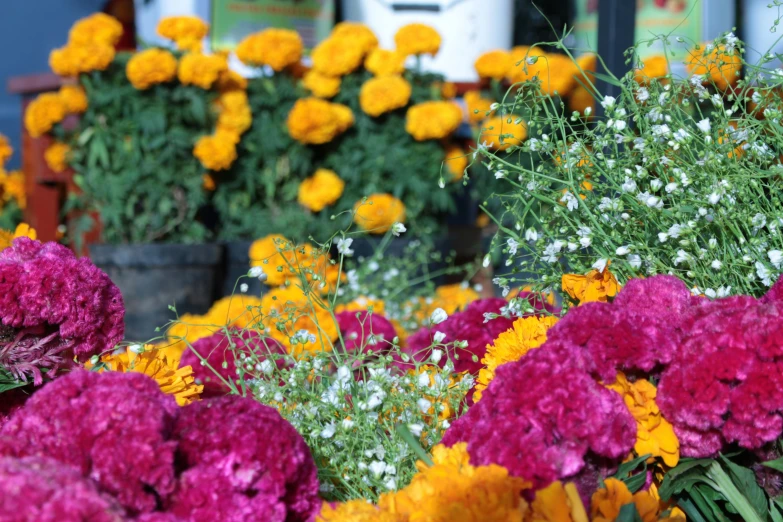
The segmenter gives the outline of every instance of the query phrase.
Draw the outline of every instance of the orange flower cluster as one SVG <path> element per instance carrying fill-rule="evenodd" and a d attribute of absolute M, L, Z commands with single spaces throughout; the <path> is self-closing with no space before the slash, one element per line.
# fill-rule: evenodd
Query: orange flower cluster
<path fill-rule="evenodd" d="M 430 101 L 414 105 L 408 109 L 406 120 L 406 131 L 413 136 L 415 140 L 420 141 L 432 139 L 442 139 L 447 137 L 457 130 L 462 120 L 462 112 L 459 106 L 449 101 Z"/>
<path fill-rule="evenodd" d="M 327 143 L 352 126 L 354 122 L 354 117 L 349 107 L 339 104 L 332 103 L 316 98 L 306 98 L 297 100 L 287 118 L 287 126 L 289 134 L 292 138 L 306 144 L 322 144 Z"/>
<path fill-rule="evenodd" d="M 364 200 L 356 203 L 354 207 L 354 222 L 362 229 L 373 234 L 383 234 L 389 231 L 395 223 L 405 223 L 405 205 L 397 198 L 389 194 L 381 193 L 377 193 L 369 196 Z"/>
<path fill-rule="evenodd" d="M 222 76 L 228 72 L 228 64 L 226 56 L 218 54 L 208 55 L 195 52 L 185 54 L 180 60 L 177 73 L 179 81 L 184 85 L 194 85 L 206 89 L 210 89 Z"/>
<path fill-rule="evenodd" d="M 55 73 L 61 76 L 72 77 L 96 70 L 104 70 L 113 62 L 115 55 L 115 46 L 122 35 L 122 26 L 119 21 L 110 16 L 103 13 L 97 13 L 77 21 L 71 28 L 67 45 L 52 51 L 49 58 L 50 66 Z"/>
<path fill-rule="evenodd" d="M 164 49 L 154 48 L 150 48 L 134 54 L 126 64 L 126 75 L 131 84 L 138 90 L 145 90 L 154 85 L 168 82 L 174 79 L 177 73 L 178 64 L 175 56 L 170 52 Z"/>
<path fill-rule="evenodd" d="M 180 50 L 198 53 L 202 51 L 202 41 L 207 35 L 209 31 L 209 25 L 205 22 L 197 17 L 191 16 L 173 16 L 164 18 L 160 21 L 156 29 L 158 34 L 164 38 L 174 41 L 177 46 Z"/>
<path fill-rule="evenodd" d="M 592 270 L 585 275 L 569 274 L 565 274 L 562 278 L 562 290 L 568 294 L 571 298 L 579 302 L 580 304 L 588 302 L 606 302 L 620 291 L 620 286 L 615 277 L 609 270 L 608 266 L 601 271 L 597 269 Z"/>
<path fill-rule="evenodd" d="M 300 36 L 296 31 L 285 29 L 270 28 L 250 35 L 241 41 L 235 50 L 235 54 L 244 64 L 257 67 L 268 66 L 277 72 L 281 71 L 300 62 L 303 51 L 303 43 Z"/>

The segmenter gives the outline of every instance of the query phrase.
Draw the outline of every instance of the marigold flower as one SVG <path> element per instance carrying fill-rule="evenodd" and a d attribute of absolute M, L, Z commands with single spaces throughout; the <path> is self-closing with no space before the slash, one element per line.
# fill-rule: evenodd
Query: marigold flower
<path fill-rule="evenodd" d="M 16 201 L 20 209 L 24 210 L 26 206 L 27 197 L 26 199 L 25 177 L 23 171 L 13 171 L 7 174 L 4 170 L 0 169 L 0 192 L 3 203 L 7 203 L 12 200 Z"/>
<path fill-rule="evenodd" d="M 245 64 L 251 66 L 268 66 L 278 73 L 287 67 L 298 63 L 301 58 L 303 50 L 303 43 L 298 33 L 294 30 L 271 28 L 249 35 L 239 43 L 235 51 L 236 56 Z"/>
<path fill-rule="evenodd" d="M 483 54 L 475 61 L 474 66 L 480 78 L 489 78 L 500 81 L 508 75 L 513 65 L 513 60 L 512 56 L 508 51 L 502 50 L 493 50 Z"/>
<path fill-rule="evenodd" d="M 365 54 L 364 49 L 356 44 L 353 39 L 344 37 L 331 36 L 318 44 L 313 50 L 311 55 L 312 59 L 313 69 L 324 75 L 334 77 L 339 77 L 344 76 L 354 71 L 362 64 Z"/>
<path fill-rule="evenodd" d="M 237 158 L 236 145 L 239 137 L 231 132 L 223 131 L 219 131 L 212 135 L 204 136 L 199 139 L 194 146 L 193 153 L 205 169 L 216 171 L 225 170 L 229 168 Z"/>
<path fill-rule="evenodd" d="M 496 116 L 489 119 L 482 123 L 482 131 L 480 139 L 493 149 L 502 151 L 507 149 L 512 146 L 519 146 L 526 139 L 528 134 L 527 125 L 520 117 L 513 115 L 508 115 L 504 116 Z"/>
<path fill-rule="evenodd" d="M 535 76 L 540 80 L 542 93 L 552 96 L 556 94 L 562 97 L 567 96 L 576 84 L 575 77 L 579 75 L 579 69 L 571 58 L 566 55 L 557 53 L 547 53 L 537 48 L 520 47 L 512 50 L 512 61 L 515 64 L 507 78 L 513 83 L 519 83 L 532 80 Z"/>
<path fill-rule="evenodd" d="M 381 299 L 363 296 L 361 296 L 348 303 L 336 305 L 335 312 L 337 314 L 344 312 L 357 312 L 370 311 L 374 314 L 384 315 L 385 311 L 385 302 Z"/>
<path fill-rule="evenodd" d="M 538 47 L 520 46 L 515 46 L 510 52 L 512 60 L 512 66 L 507 78 L 512 83 L 521 83 L 530 80 L 539 73 L 539 71 L 543 64 L 539 64 L 539 61 L 543 61 L 546 53 Z"/>
<path fill-rule="evenodd" d="M 401 27 L 394 36 L 397 51 L 407 56 L 412 55 L 429 54 L 434 57 L 439 51 L 441 43 L 441 36 L 433 27 L 423 24 L 417 23 L 413 23 Z"/>
<path fill-rule="evenodd" d="M 225 93 L 233 91 L 245 91 L 247 88 L 247 79 L 242 76 L 233 70 L 227 69 L 220 74 L 217 85 L 220 92 Z"/>
<path fill-rule="evenodd" d="M 620 291 L 620 286 L 615 277 L 608 268 L 608 265 L 602 272 L 596 269 L 592 270 L 585 275 L 569 274 L 562 275 L 562 290 L 568 294 L 571 298 L 577 301 L 581 304 L 591 302 L 606 302 Z"/>
<path fill-rule="evenodd" d="M 462 179 L 469 162 L 468 155 L 461 147 L 454 145 L 447 147 L 444 162 L 448 171 L 451 175 L 451 179 L 454 181 L 458 181 Z"/>
<path fill-rule="evenodd" d="M 70 146 L 63 142 L 55 141 L 47 148 L 44 154 L 44 158 L 47 165 L 51 170 L 57 173 L 62 173 L 68 168 L 68 160 L 71 150 Z"/>
<path fill-rule="evenodd" d="M 363 230 L 376 234 L 383 234 L 389 231 L 394 223 L 405 223 L 405 206 L 400 200 L 389 194 L 381 193 L 377 193 L 369 196 L 365 200 L 357 202 L 354 206 L 354 222 Z"/>
<path fill-rule="evenodd" d="M 157 33 L 162 37 L 174 41 L 177 45 L 179 49 L 194 52 L 201 52 L 201 41 L 205 38 L 209 31 L 209 25 L 198 17 L 192 16 L 172 16 L 161 19 L 156 29 Z"/>
<path fill-rule="evenodd" d="M 177 60 L 172 53 L 164 49 L 154 48 L 150 48 L 134 54 L 127 63 L 126 68 L 126 75 L 131 84 L 138 90 L 144 90 L 156 84 L 168 82 L 172 80 L 177 74 Z"/>
<path fill-rule="evenodd" d="M 262 297 L 262 310 L 265 315 L 264 325 L 268 330 L 268 334 L 282 344 L 290 354 L 295 356 L 303 352 L 331 351 L 333 347 L 332 343 L 338 338 L 338 327 L 329 311 L 320 304 L 317 296 L 305 294 L 300 288 L 295 285 L 276 287 Z M 303 330 L 315 339 L 299 336 Z"/>
<path fill-rule="evenodd" d="M 327 143 L 352 126 L 354 122 L 353 112 L 346 106 L 332 103 L 316 98 L 307 98 L 297 100 L 287 118 L 287 126 L 290 136 L 296 140 L 306 144 L 322 144 Z"/>
<path fill-rule="evenodd" d="M 375 76 L 400 75 L 405 72 L 405 64 L 406 56 L 395 50 L 387 50 L 376 48 L 369 53 L 364 63 L 364 67 Z"/>
<path fill-rule="evenodd" d="M 413 136 L 415 140 L 420 141 L 432 139 L 442 139 L 452 134 L 459 126 L 462 120 L 462 112 L 458 105 L 449 101 L 430 101 L 414 105 L 408 109 L 406 120 L 406 131 Z"/>
<path fill-rule="evenodd" d="M 41 136 L 51 130 L 55 124 L 59 123 L 65 118 L 67 110 L 62 98 L 57 93 L 43 93 L 34 99 L 27 107 L 25 113 L 25 128 L 32 138 L 36 138 Z"/>
<path fill-rule="evenodd" d="M 524 509 L 524 522 L 589 522 L 588 516 L 577 489 L 573 483 L 564 484 L 559 481 L 555 481 L 548 486 L 537 491 L 534 498 L 529 507 Z"/>
<path fill-rule="evenodd" d="M 13 150 L 7 137 L 1 134 L 0 135 L 0 169 L 2 169 L 6 161 L 10 159 L 13 154 Z"/>
<path fill-rule="evenodd" d="M 466 105 L 466 113 L 468 121 L 475 123 L 483 120 L 495 114 L 491 107 L 495 101 L 482 97 L 481 92 L 476 90 L 466 91 L 463 97 Z"/>
<path fill-rule="evenodd" d="M 82 113 L 86 111 L 88 107 L 88 100 L 84 89 L 78 85 L 64 85 L 59 90 L 59 94 L 66 108 L 67 113 L 71 114 L 78 113 Z"/>
<path fill-rule="evenodd" d="M 315 70 L 311 70 L 304 74 L 303 80 L 303 84 L 315 97 L 328 99 L 334 97 L 339 93 L 341 84 L 341 78 L 324 75 Z"/>
<path fill-rule="evenodd" d="M 340 503 L 333 506 L 327 502 L 323 502 L 320 513 L 316 517 L 316 522 L 405 522 L 407 519 L 402 515 L 382 511 L 376 506 L 365 500 L 358 499 Z"/>
<path fill-rule="evenodd" d="M 343 192 L 345 183 L 334 171 L 326 169 L 318 169 L 312 176 L 302 181 L 299 186 L 298 191 L 298 202 L 313 212 L 319 212 L 328 206 L 332 205 L 339 199 Z"/>
<path fill-rule="evenodd" d="M 657 522 L 659 512 L 659 502 L 645 490 L 632 495 L 624 482 L 613 478 L 607 478 L 604 482 L 605 487 L 596 491 L 592 497 L 591 508 L 592 522 L 612 522 L 616 520 L 622 507 L 628 505 L 634 505 L 643 522 Z"/>
<path fill-rule="evenodd" d="M 739 77 L 742 67 L 742 60 L 738 50 L 727 50 L 723 45 L 703 44 L 700 48 L 689 51 L 689 57 L 686 62 L 686 66 L 691 75 L 705 75 L 704 84 L 713 84 L 718 90 L 725 90 L 736 82 Z"/>
<path fill-rule="evenodd" d="M 363 85 L 360 92 L 360 105 L 363 111 L 370 116 L 377 117 L 383 114 L 406 106 L 410 100 L 411 92 L 411 85 L 405 79 L 400 76 L 383 76 L 367 80 Z"/>
<path fill-rule="evenodd" d="M 212 192 L 216 189 L 216 184 L 214 178 L 210 174 L 202 174 L 202 186 L 204 190 Z"/>
<path fill-rule="evenodd" d="M 639 379 L 630 383 L 623 372 L 618 372 L 616 383 L 606 386 L 610 389 L 620 394 L 637 423 L 637 440 L 634 449 L 639 456 L 649 454 L 654 458 L 660 456 L 667 467 L 675 467 L 679 460 L 679 442 L 672 426 L 662 415 L 655 401 L 658 389 L 646 379 Z"/>
<path fill-rule="evenodd" d="M 445 99 L 452 99 L 456 97 L 457 93 L 457 88 L 455 82 L 443 82 L 440 86 L 440 90 L 441 96 Z"/>
<path fill-rule="evenodd" d="M 570 110 L 577 111 L 583 115 L 588 108 L 593 112 L 595 109 L 595 99 L 592 93 L 588 89 L 581 85 L 576 85 L 568 97 L 568 106 Z"/>
<path fill-rule="evenodd" d="M 635 70 L 635 80 L 641 84 L 649 84 L 651 80 L 655 79 L 664 78 L 668 73 L 668 61 L 666 55 L 656 55 L 643 60 L 643 67 Z"/>
<path fill-rule="evenodd" d="M 210 89 L 223 73 L 228 70 L 228 64 L 225 57 L 219 54 L 207 55 L 192 52 L 184 55 L 179 62 L 177 75 L 180 82 L 184 85 L 195 85 L 204 89 Z"/>
<path fill-rule="evenodd" d="M 252 112 L 246 92 L 241 90 L 233 90 L 224 93 L 218 98 L 217 103 L 219 111 L 216 133 L 226 133 L 237 136 L 241 135 L 251 127 L 252 123 Z"/>
<path fill-rule="evenodd" d="M 372 30 L 364 24 L 350 21 L 344 21 L 336 24 L 331 33 L 331 36 L 339 38 L 345 38 L 353 41 L 354 44 L 362 50 L 365 55 L 378 47 L 378 39 Z"/>
<path fill-rule="evenodd" d="M 553 316 L 533 316 L 516 319 L 511 328 L 497 337 L 491 345 L 487 345 L 485 354 L 481 361 L 484 366 L 479 372 L 475 388 L 474 401 L 479 401 L 483 392 L 494 378 L 496 369 L 501 365 L 519 360 L 531 350 L 540 347 L 547 339 L 547 331 L 559 320 Z"/>
<path fill-rule="evenodd" d="M 96 13 L 81 19 L 74 23 L 69 32 L 69 45 L 74 45 L 81 46 L 93 44 L 97 44 L 114 47 L 119 41 L 123 32 L 122 24 L 115 18 L 104 13 Z"/>
<path fill-rule="evenodd" d="M 253 242 L 250 247 L 249 252 L 250 263 L 252 267 L 261 267 L 267 276 L 265 283 L 271 286 L 278 286 L 294 275 L 290 273 L 289 262 L 296 267 L 298 261 L 310 262 L 309 256 L 305 253 L 310 249 L 304 248 L 295 250 L 293 243 L 280 234 L 270 234 Z"/>
<path fill-rule="evenodd" d="M 93 44 L 75 45 L 69 44 L 64 47 L 52 50 L 49 56 L 49 65 L 56 74 L 66 77 L 75 77 L 82 73 L 86 73 L 98 70 L 102 71 L 108 68 L 115 58 L 115 50 L 113 46 L 102 44 Z"/>
<path fill-rule="evenodd" d="M 27 237 L 33 240 L 37 240 L 37 234 L 36 230 L 25 223 L 20 223 L 13 232 L 10 231 L 0 230 L 0 251 L 4 250 L 12 245 L 14 239 L 21 237 Z"/>

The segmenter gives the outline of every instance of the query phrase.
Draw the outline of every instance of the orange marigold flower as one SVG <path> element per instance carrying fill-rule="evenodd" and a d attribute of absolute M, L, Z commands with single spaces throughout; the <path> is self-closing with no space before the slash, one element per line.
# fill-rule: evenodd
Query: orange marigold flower
<path fill-rule="evenodd" d="M 13 171 L 7 174 L 4 170 L 0 169 L 0 194 L 2 194 L 2 200 L 5 204 L 15 199 L 20 209 L 24 210 L 26 207 L 26 200 L 25 177 L 23 171 Z"/>
<path fill-rule="evenodd" d="M 527 124 L 517 116 L 513 115 L 497 116 L 485 121 L 482 125 L 481 141 L 487 143 L 488 146 L 496 150 L 505 150 L 513 145 L 518 147 L 527 137 Z"/>
<path fill-rule="evenodd" d="M 343 37 L 331 36 L 318 44 L 313 50 L 311 55 L 312 59 L 313 69 L 327 76 L 340 77 L 350 73 L 357 69 L 362 63 L 365 55 L 364 50 L 355 43 L 352 39 Z"/>
<path fill-rule="evenodd" d="M 459 106 L 449 101 L 430 101 L 414 105 L 408 109 L 406 119 L 406 131 L 413 136 L 415 140 L 420 141 L 432 139 L 441 139 L 447 137 L 457 130 L 462 120 L 462 112 Z"/>
<path fill-rule="evenodd" d="M 404 107 L 408 104 L 411 94 L 411 85 L 405 79 L 400 76 L 383 76 L 381 77 L 371 78 L 364 83 L 360 91 L 360 106 L 365 113 L 371 116 L 376 117 L 388 112 Z"/>
<path fill-rule="evenodd" d="M 71 45 L 84 45 L 96 44 L 114 47 L 119 41 L 123 32 L 122 24 L 115 18 L 104 13 L 96 13 L 79 20 L 72 26 L 69 32 L 69 38 L 68 43 Z"/>
<path fill-rule="evenodd" d="M 202 186 L 204 190 L 212 192 L 216 189 L 216 184 L 214 178 L 210 174 L 204 173 L 206 174 L 202 174 Z"/>
<path fill-rule="evenodd" d="M 508 78 L 512 83 L 519 83 L 531 80 L 536 77 L 540 80 L 542 92 L 551 96 L 557 94 L 562 97 L 567 96 L 576 84 L 575 78 L 579 73 L 579 69 L 572 59 L 566 55 L 555 53 L 547 53 L 537 48 L 518 47 L 511 51 L 513 65 Z"/>
<path fill-rule="evenodd" d="M 513 66 L 513 60 L 512 56 L 508 51 L 502 50 L 493 50 L 483 54 L 475 61 L 474 66 L 480 78 L 489 78 L 500 81 L 507 76 Z"/>
<path fill-rule="evenodd" d="M 247 88 L 247 79 L 242 76 L 238 73 L 229 69 L 227 69 L 220 74 L 217 85 L 220 92 L 225 93 L 232 91 L 245 91 Z"/>
<path fill-rule="evenodd" d="M 369 53 L 364 63 L 364 67 L 375 76 L 399 75 L 405 72 L 405 55 L 395 50 L 387 50 L 376 48 Z"/>
<path fill-rule="evenodd" d="M 366 54 L 378 47 L 378 39 L 372 30 L 364 24 L 350 21 L 344 21 L 337 24 L 332 31 L 332 36 L 340 38 L 346 38 L 350 40 Z"/>
<path fill-rule="evenodd" d="M 337 305 L 335 309 L 336 314 L 344 312 L 372 311 L 374 314 L 383 315 L 385 312 L 385 302 L 381 299 L 374 298 L 363 296 L 361 296 L 346 304 Z"/>
<path fill-rule="evenodd" d="M 407 520 L 401 515 L 395 514 L 382 511 L 376 506 L 365 500 L 356 499 L 337 504 L 333 507 L 329 502 L 324 502 L 320 512 L 316 517 L 316 522 L 404 522 Z"/>
<path fill-rule="evenodd" d="M 310 70 L 303 75 L 303 85 L 315 96 L 319 98 L 329 99 L 335 96 L 339 93 L 341 85 L 341 77 L 328 76 L 314 70 Z"/>
<path fill-rule="evenodd" d="M 180 59 L 177 73 L 179 81 L 185 85 L 195 85 L 203 89 L 210 89 L 223 73 L 228 70 L 228 64 L 226 58 L 220 54 L 206 55 L 198 53 L 187 53 Z"/>
<path fill-rule="evenodd" d="M 652 79 L 664 78 L 668 73 L 668 61 L 665 55 L 656 55 L 643 60 L 643 67 L 635 70 L 635 80 L 641 84 L 649 84 Z"/>
<path fill-rule="evenodd" d="M 200 52 L 202 47 L 201 42 L 205 38 L 209 31 L 209 25 L 198 17 L 192 16 L 172 16 L 161 19 L 156 29 L 158 34 L 162 37 L 174 41 L 179 49 L 192 52 Z"/>
<path fill-rule="evenodd" d="M 102 44 L 91 44 L 77 45 L 69 44 L 64 47 L 52 50 L 49 57 L 49 62 L 50 66 L 55 73 L 61 76 L 68 77 L 75 77 L 82 73 L 86 73 L 98 70 L 105 70 L 111 64 L 115 57 L 115 50 L 113 46 Z"/>
<path fill-rule="evenodd" d="M 218 131 L 212 135 L 204 136 L 197 141 L 194 147 L 193 154 L 199 161 L 204 168 L 215 171 L 225 170 L 229 168 L 237 158 L 236 146 L 238 142 L 238 136 L 230 132 L 222 131 Z"/>
<path fill-rule="evenodd" d="M 63 173 L 67 168 L 68 157 L 70 154 L 71 150 L 70 146 L 65 143 L 59 141 L 55 141 L 45 150 L 44 157 L 45 161 L 51 170 L 57 173 Z"/>
<path fill-rule="evenodd" d="M 643 522 L 653 522 L 658 521 L 659 503 L 648 491 L 641 491 L 632 495 L 624 482 L 613 478 L 607 478 L 604 482 L 604 487 L 594 493 L 591 500 L 591 510 L 592 522 L 613 522 L 618 517 L 623 506 L 634 505 Z"/>
<path fill-rule="evenodd" d="M 270 286 L 279 286 L 292 279 L 299 278 L 301 272 L 311 269 L 319 264 L 314 255 L 314 248 L 308 243 L 297 246 L 280 234 L 271 234 L 252 242 L 248 252 L 251 266 L 261 268 L 266 275 L 265 283 Z"/>
<path fill-rule="evenodd" d="M 262 297 L 261 307 L 264 314 L 263 324 L 268 330 L 270 336 L 278 341 L 287 348 L 288 352 L 295 355 L 305 352 L 332 351 L 332 344 L 338 337 L 338 328 L 331 314 L 318 297 L 304 292 L 298 286 L 292 285 L 274 288 Z M 302 329 L 315 337 L 315 342 L 300 335 Z"/>
<path fill-rule="evenodd" d="M 82 113 L 86 111 L 88 107 L 88 100 L 85 91 L 81 86 L 75 85 L 64 85 L 59 90 L 59 94 L 62 99 L 68 113 L 72 114 L 77 113 Z"/>
<path fill-rule="evenodd" d="M 742 59 L 737 50 L 728 51 L 723 45 L 705 44 L 690 51 L 686 64 L 691 75 L 703 75 L 705 84 L 713 83 L 720 90 L 724 90 L 735 83 L 739 77 L 742 66 Z"/>
<path fill-rule="evenodd" d="M 475 123 L 485 119 L 493 114 L 491 107 L 495 101 L 483 97 L 480 91 L 476 90 L 466 91 L 463 97 L 466 107 L 466 113 L 468 121 Z"/>
<path fill-rule="evenodd" d="M 343 192 L 345 183 L 334 171 L 326 169 L 318 169 L 312 176 L 302 181 L 299 186 L 298 191 L 298 202 L 305 207 L 314 212 L 319 212 L 328 206 L 333 204 L 339 199 Z"/>
<path fill-rule="evenodd" d="M 287 118 L 287 127 L 290 136 L 296 140 L 306 144 L 320 144 L 327 143 L 352 126 L 354 122 L 353 112 L 346 106 L 332 103 L 316 98 L 307 98 L 297 100 Z"/>
<path fill-rule="evenodd" d="M 237 136 L 242 135 L 252 124 L 252 111 L 250 107 L 246 92 L 241 90 L 227 91 L 219 97 L 217 101 L 219 112 L 217 127 L 217 133 L 225 132 Z"/>
<path fill-rule="evenodd" d="M 405 219 L 405 206 L 400 200 L 389 194 L 381 193 L 377 193 L 371 195 L 364 200 L 357 202 L 354 207 L 354 222 L 362 229 L 374 234 L 383 234 L 389 231 L 395 223 L 404 223 Z"/>
<path fill-rule="evenodd" d="M 172 53 L 164 49 L 154 48 L 150 48 L 133 55 L 126 65 L 126 75 L 131 84 L 138 90 L 145 90 L 153 85 L 170 81 L 177 75 L 177 60 Z"/>
<path fill-rule="evenodd" d="M 453 181 L 460 181 L 464 176 L 464 172 L 468 165 L 468 155 L 460 146 L 452 145 L 446 149 L 445 164 L 448 171 L 451 175 Z"/>
<path fill-rule="evenodd" d="M 455 83 L 451 82 L 443 82 L 441 86 L 441 96 L 445 99 L 452 99 L 456 97 L 457 93 L 457 88 Z"/>
<path fill-rule="evenodd" d="M 0 169 L 2 169 L 6 161 L 12 157 L 13 150 L 7 137 L 1 134 L 0 135 Z"/>
<path fill-rule="evenodd" d="M 404 26 L 399 29 L 394 37 L 397 50 L 405 56 L 414 55 L 428 54 L 435 56 L 439 51 L 441 43 L 441 36 L 433 27 L 423 24 L 417 23 L 413 23 Z"/>
<path fill-rule="evenodd" d="M 37 231 L 25 223 L 21 223 L 16 228 L 14 232 L 2 230 L 0 230 L 0 252 L 6 248 L 10 247 L 14 239 L 21 237 L 27 237 L 34 240 L 37 239 Z"/>
<path fill-rule="evenodd" d="M 67 109 L 63 100 L 57 93 L 45 93 L 40 95 L 31 102 L 26 109 L 24 119 L 25 123 L 25 127 L 31 137 L 36 138 L 50 131 L 54 125 L 61 122 L 66 115 Z"/>
<path fill-rule="evenodd" d="M 278 73 L 287 67 L 298 63 L 303 53 L 303 42 L 297 31 L 285 29 L 270 28 L 250 35 L 241 41 L 235 50 L 236 55 L 244 64 L 252 66 L 268 66 Z"/>
<path fill-rule="evenodd" d="M 580 304 L 588 302 L 607 302 L 609 298 L 613 297 L 620 291 L 620 286 L 615 277 L 609 270 L 608 265 L 602 272 L 596 269 L 592 270 L 585 275 L 569 274 L 562 275 L 562 290 L 568 294 L 571 298 L 579 302 Z"/>
<path fill-rule="evenodd" d="M 525 522 L 588 522 L 587 513 L 574 483 L 563 484 L 559 481 L 555 481 L 547 487 L 537 491 L 534 499 L 528 507 L 524 508 L 525 513 L 524 518 Z"/>
<path fill-rule="evenodd" d="M 595 111 L 595 99 L 591 92 L 588 89 L 581 85 L 576 85 L 574 89 L 571 92 L 568 98 L 568 105 L 571 111 L 577 111 L 583 115 L 585 112 L 589 107 L 591 111 Z"/>
<path fill-rule="evenodd" d="M 621 395 L 626 405 L 636 421 L 637 425 L 637 440 L 634 449 L 639 456 L 649 454 L 654 458 L 661 457 L 665 465 L 672 467 L 676 466 L 679 460 L 679 442 L 671 424 L 663 417 L 655 401 L 658 389 L 646 379 L 638 379 L 633 382 L 629 382 L 624 373 L 619 372 L 615 383 L 607 386 Z"/>

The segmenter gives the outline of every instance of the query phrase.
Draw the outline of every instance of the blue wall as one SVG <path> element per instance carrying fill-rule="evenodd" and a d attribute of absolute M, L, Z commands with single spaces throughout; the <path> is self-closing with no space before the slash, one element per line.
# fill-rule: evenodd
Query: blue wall
<path fill-rule="evenodd" d="M 8 79 L 13 76 L 48 72 L 48 54 L 54 48 L 66 44 L 68 30 L 75 20 L 102 9 L 106 0 L 3 0 L 0 4 L 0 133 L 9 136 L 15 151 L 8 168 L 18 168 L 21 163 L 20 141 L 21 131 L 21 107 L 19 97 L 8 93 L 6 89 Z"/>

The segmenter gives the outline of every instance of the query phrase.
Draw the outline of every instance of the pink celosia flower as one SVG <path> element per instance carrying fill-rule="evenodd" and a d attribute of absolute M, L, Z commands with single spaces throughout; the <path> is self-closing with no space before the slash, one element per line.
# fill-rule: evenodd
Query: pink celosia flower
<path fill-rule="evenodd" d="M 376 352 L 388 350 L 393 340 L 397 335 L 393 325 L 382 315 L 365 311 L 358 312 L 354 311 L 347 311 L 336 314 L 336 318 L 346 349 L 350 351 L 361 350 L 365 351 L 372 350 Z"/>
<path fill-rule="evenodd" d="M 70 250 L 56 243 L 42 243 L 23 237 L 14 240 L 13 245 L 0 252 L 0 364 L 20 379 L 32 378 L 37 386 L 42 383 L 42 369 L 48 369 L 52 375 L 59 367 L 71 364 L 74 355 L 81 361 L 87 360 L 90 356 L 111 348 L 124 337 L 124 308 L 120 292 L 110 279 L 87 258 L 77 259 Z"/>

